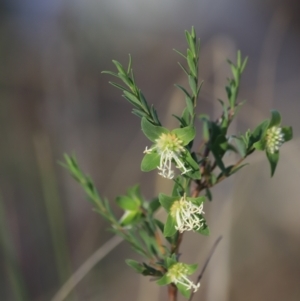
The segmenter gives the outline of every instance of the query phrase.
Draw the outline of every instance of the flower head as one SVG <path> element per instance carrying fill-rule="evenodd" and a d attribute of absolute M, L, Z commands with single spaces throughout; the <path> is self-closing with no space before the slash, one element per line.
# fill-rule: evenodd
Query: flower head
<path fill-rule="evenodd" d="M 193 290 L 193 292 L 196 292 L 200 286 L 200 283 L 196 284 L 195 284 L 190 280 L 186 276 L 190 274 L 187 265 L 182 263 L 175 263 L 168 269 L 167 276 L 175 285 L 180 284 L 185 287 L 186 290 Z"/>
<path fill-rule="evenodd" d="M 174 133 L 162 133 L 157 140 L 155 138 L 155 145 L 149 149 L 146 146 L 144 153 L 149 154 L 155 151 L 160 155 L 160 162 L 157 168 L 160 170 L 159 174 L 166 178 L 172 179 L 174 176 L 174 172 L 172 169 L 172 159 L 176 163 L 176 167 L 182 170 L 182 174 L 184 174 L 191 170 L 186 168 L 183 161 L 181 157 L 187 150 L 183 146 L 183 141 L 177 137 Z"/>
<path fill-rule="evenodd" d="M 181 233 L 185 231 L 196 231 L 204 235 L 208 235 L 209 231 L 204 218 L 203 203 L 205 200 L 205 196 L 201 196 L 196 198 L 188 197 L 184 194 L 183 196 L 168 196 L 160 193 L 159 197 L 159 201 L 168 213 L 168 217 L 164 229 L 164 234 L 166 237 L 170 237 L 174 235 L 178 231 Z"/>
<path fill-rule="evenodd" d="M 279 150 L 280 146 L 285 142 L 284 135 L 283 131 L 282 133 L 282 128 L 278 126 L 274 126 L 268 129 L 267 128 L 266 137 L 266 150 L 270 153 L 272 154 Z"/>
<path fill-rule="evenodd" d="M 167 285 L 172 283 L 176 285 L 180 293 L 187 298 L 190 298 L 191 291 L 196 292 L 200 286 L 200 283 L 195 284 L 187 277 L 193 274 L 196 270 L 198 266 L 197 264 L 188 264 L 182 263 L 177 261 L 175 254 L 171 255 L 173 256 L 165 258 L 166 269 L 167 271 L 157 282 L 158 285 Z"/>
<path fill-rule="evenodd" d="M 271 167 L 271 176 L 273 176 L 275 172 L 279 159 L 279 150 L 282 145 L 286 142 L 292 139 L 293 135 L 292 128 L 290 127 L 281 127 L 281 116 L 279 112 L 275 110 L 271 111 L 271 116 L 270 120 L 266 120 L 261 123 L 254 131 L 252 135 L 252 139 L 257 142 L 254 142 L 253 147 L 257 150 L 261 150 L 266 152 L 266 155 Z"/>
<path fill-rule="evenodd" d="M 179 199 L 181 200 L 176 200 L 170 209 L 170 213 L 172 217 L 176 220 L 176 224 L 175 229 L 179 231 L 181 233 L 185 231 L 198 230 L 203 226 L 204 219 L 200 216 L 200 215 L 204 214 L 203 207 L 203 202 L 198 206 L 193 203 L 189 200 L 187 200 L 185 194 L 184 196 Z"/>
<path fill-rule="evenodd" d="M 192 157 L 186 146 L 195 138 L 195 128 L 188 126 L 189 127 L 175 129 L 171 131 L 160 126 L 156 126 L 149 122 L 146 118 L 142 118 L 142 129 L 144 133 L 154 144 L 149 149 L 147 146 L 144 152 L 145 154 L 140 168 L 144 171 L 149 171 L 156 168 L 159 170 L 159 174 L 165 178 L 172 179 L 175 174 L 173 168 L 173 164 L 184 174 L 191 172 L 189 176 L 196 179 L 200 179 L 199 165 Z"/>

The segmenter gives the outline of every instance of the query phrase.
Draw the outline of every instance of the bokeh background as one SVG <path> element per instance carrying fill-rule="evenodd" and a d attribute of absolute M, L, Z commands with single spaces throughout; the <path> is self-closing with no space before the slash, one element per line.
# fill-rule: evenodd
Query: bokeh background
<path fill-rule="evenodd" d="M 234 59 L 238 48 L 250 59 L 242 80 L 239 100 L 247 100 L 232 128 L 232 132 L 243 132 L 269 117 L 270 108 L 281 110 L 284 124 L 293 126 L 295 139 L 281 148 L 281 159 L 275 176 L 271 181 L 269 167 L 263 153 L 252 155 L 249 166 L 213 190 L 214 201 L 205 205 L 206 215 L 212 234 L 209 238 L 189 234 L 185 236 L 182 251 L 185 262 L 203 265 L 211 247 L 220 234 L 223 238 L 204 276 L 201 287 L 194 300 L 217 301 L 263 300 L 268 301 L 300 301 L 300 187 L 299 183 L 300 67 L 300 6 L 297 0 L 166 0 L 162 1 L 130 0 L 2 0 L 0 6 L 0 239 L 0 301 L 87 301 L 112 300 L 145 301 L 166 300 L 166 290 L 158 287 L 147 278 L 141 278 L 124 264 L 126 258 L 139 259 L 125 243 L 118 243 L 107 230 L 108 226 L 91 208 L 80 189 L 58 163 L 63 157 L 63 153 L 75 153 L 82 168 L 92 176 L 101 194 L 113 202 L 115 197 L 125 193 L 128 187 L 140 182 L 143 194 L 149 199 L 159 192 L 169 193 L 171 184 L 153 172 L 145 174 L 140 171 L 140 163 L 147 140 L 141 133 L 139 119 L 130 113 L 131 107 L 108 82 L 111 78 L 100 71 L 113 69 L 112 58 L 126 64 L 130 52 L 137 81 L 150 103 L 154 104 L 164 125 L 171 128 L 177 124 L 171 114 L 181 111 L 184 104 L 183 96 L 174 88 L 173 83 L 186 84 L 186 80 L 176 62 L 181 58 L 171 49 L 186 50 L 184 31 L 194 25 L 202 44 L 200 64 L 200 76 L 204 81 L 198 108 L 200 112 L 217 116 L 222 112 L 216 99 L 225 98 L 224 87 L 230 71 L 225 58 Z M 81 269 L 76 279 L 83 278 L 65 299 L 62 294 L 71 288 L 62 285 L 90 258 L 91 271 Z M 110 246 L 108 254 L 99 262 L 101 248 L 109 240 Z"/>

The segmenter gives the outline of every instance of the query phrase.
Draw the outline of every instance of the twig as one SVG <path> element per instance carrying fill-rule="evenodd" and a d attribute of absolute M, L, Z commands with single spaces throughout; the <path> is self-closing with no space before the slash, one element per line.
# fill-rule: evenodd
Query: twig
<path fill-rule="evenodd" d="M 222 236 L 219 236 L 215 243 L 214 244 L 209 254 L 209 255 L 206 260 L 203 267 L 202 268 L 201 272 L 198 277 L 196 283 L 199 283 L 202 278 L 205 271 L 211 258 L 215 251 L 218 245 L 222 238 Z M 194 295 L 194 292 L 192 292 L 191 297 L 190 295 L 189 301 L 191 301 Z"/>

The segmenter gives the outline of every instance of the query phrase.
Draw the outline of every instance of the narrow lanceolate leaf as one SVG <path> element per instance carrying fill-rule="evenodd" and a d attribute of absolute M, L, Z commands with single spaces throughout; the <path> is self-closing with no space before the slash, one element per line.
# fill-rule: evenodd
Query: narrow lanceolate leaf
<path fill-rule="evenodd" d="M 165 237 L 169 237 L 173 236 L 176 232 L 177 230 L 175 229 L 176 223 L 172 216 L 169 214 L 165 225 L 164 228 L 164 233 L 163 233 Z"/>
<path fill-rule="evenodd" d="M 193 56 L 192 52 L 188 49 L 187 54 L 187 62 L 191 72 L 194 77 L 198 76 L 197 75 L 197 71 L 193 57 Z"/>
<path fill-rule="evenodd" d="M 111 62 L 113 62 L 118 70 L 121 74 L 126 76 L 127 75 L 123 67 L 118 61 L 114 60 Z"/>
<path fill-rule="evenodd" d="M 194 96 L 198 95 L 197 94 L 197 84 L 195 78 L 191 76 L 188 77 L 190 87 L 192 91 Z"/>
<path fill-rule="evenodd" d="M 136 104 L 137 106 L 141 107 L 140 102 L 140 100 L 133 94 L 132 93 L 125 90 L 124 92 L 123 90 L 124 95 L 132 101 L 132 103 Z"/>
<path fill-rule="evenodd" d="M 189 167 L 187 168 L 192 170 L 186 173 L 188 174 L 185 174 L 193 179 L 198 180 L 196 179 L 201 179 L 200 168 L 199 170 L 199 165 L 194 159 L 189 152 L 186 152 L 184 159 L 188 166 Z"/>
<path fill-rule="evenodd" d="M 147 138 L 153 142 L 161 136 L 161 134 L 165 133 L 165 134 L 169 132 L 167 129 L 162 127 L 153 125 L 152 123 L 147 120 L 149 119 L 143 118 L 141 124 L 143 133 L 145 134 Z"/>
<path fill-rule="evenodd" d="M 126 264 L 135 270 L 137 273 L 142 274 L 144 272 L 145 268 L 143 265 L 134 260 L 128 259 L 124 261 L 126 262 Z"/>
<path fill-rule="evenodd" d="M 190 115 L 193 116 L 194 114 L 194 107 L 193 100 L 189 97 L 186 96 L 185 98 L 187 107 L 187 109 Z"/>
<path fill-rule="evenodd" d="M 191 98 L 190 94 L 189 94 L 185 88 L 180 85 L 176 84 L 174 86 L 181 90 L 187 97 Z"/>

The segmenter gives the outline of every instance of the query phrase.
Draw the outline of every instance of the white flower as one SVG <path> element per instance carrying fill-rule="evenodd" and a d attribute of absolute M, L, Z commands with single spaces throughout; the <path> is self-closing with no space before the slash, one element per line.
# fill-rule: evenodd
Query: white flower
<path fill-rule="evenodd" d="M 174 177 L 174 172 L 172 169 L 172 161 L 174 160 L 177 168 L 179 168 L 182 172 L 183 175 L 191 170 L 185 167 L 181 157 L 186 151 L 183 145 L 183 141 L 178 138 L 174 133 L 162 133 L 159 138 L 155 140 L 155 145 L 149 149 L 146 146 L 144 153 L 149 154 L 155 151 L 160 155 L 160 163 L 157 168 L 160 170 L 159 174 L 166 178 L 171 179 Z"/>
<path fill-rule="evenodd" d="M 197 291 L 200 286 L 200 283 L 196 284 L 194 284 L 191 280 L 187 279 L 189 278 L 186 276 L 190 274 L 188 269 L 185 264 L 181 263 L 176 263 L 170 267 L 167 273 L 167 277 L 176 285 L 176 284 L 180 284 L 187 288 L 185 289 L 187 290 L 191 290 L 191 289 L 195 292 Z"/>
<path fill-rule="evenodd" d="M 185 231 L 198 230 L 203 226 L 203 219 L 198 216 L 204 214 L 203 207 L 203 203 L 199 206 L 196 205 L 190 201 L 186 199 L 186 198 L 185 194 L 184 196 L 180 198 L 180 200 L 175 201 L 172 206 L 170 210 L 170 213 L 172 217 L 176 220 L 176 224 L 175 229 L 179 231 L 181 233 Z"/>
<path fill-rule="evenodd" d="M 279 150 L 280 146 L 285 142 L 284 135 L 283 131 L 282 133 L 282 128 L 277 126 L 273 126 L 267 130 L 266 137 L 266 148 L 268 152 L 272 154 Z"/>

